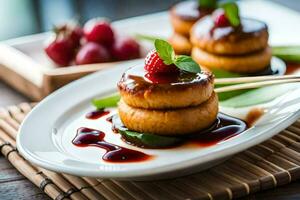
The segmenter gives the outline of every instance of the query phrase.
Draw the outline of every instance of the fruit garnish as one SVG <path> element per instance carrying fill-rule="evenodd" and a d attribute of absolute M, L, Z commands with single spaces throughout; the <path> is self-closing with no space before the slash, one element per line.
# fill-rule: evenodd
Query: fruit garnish
<path fill-rule="evenodd" d="M 87 41 L 95 42 L 108 47 L 112 46 L 112 45 L 114 41 L 114 33 L 110 24 L 107 20 L 103 19 L 92 19 L 85 23 L 83 30 L 84 31 L 84 35 Z"/>
<path fill-rule="evenodd" d="M 151 50 L 147 55 L 145 59 L 145 69 L 148 73 L 152 74 L 157 73 L 170 73 L 177 72 L 178 70 L 178 69 L 175 65 L 171 65 L 165 64 L 163 59 L 159 56 L 157 51 L 155 50 Z"/>
<path fill-rule="evenodd" d="M 130 37 L 126 37 L 122 36 L 124 37 L 118 37 L 115 41 L 111 49 L 111 53 L 114 59 L 119 60 L 126 60 L 138 58 L 140 57 L 140 46 L 138 42 L 132 38 Z"/>
<path fill-rule="evenodd" d="M 216 8 L 217 4 L 216 0 L 198 0 L 199 7 L 202 8 L 208 8 L 212 9 Z"/>
<path fill-rule="evenodd" d="M 177 144 L 183 141 L 182 138 L 177 137 L 173 137 L 163 136 L 146 133 L 141 133 L 133 131 L 128 130 L 123 124 L 120 119 L 118 115 L 114 115 L 112 119 L 112 120 L 114 127 L 121 135 L 126 141 L 138 146 L 142 147 L 153 148 L 160 148 L 172 146 Z"/>
<path fill-rule="evenodd" d="M 215 26 L 218 27 L 226 27 L 231 25 L 228 19 L 225 14 L 225 11 L 223 10 L 219 10 L 215 11 L 213 15 L 214 21 Z"/>
<path fill-rule="evenodd" d="M 145 70 L 149 73 L 170 73 L 177 72 L 179 69 L 185 71 L 193 73 L 197 73 L 201 72 L 200 66 L 189 56 L 183 55 L 175 55 L 174 49 L 173 48 L 167 41 L 159 39 L 156 39 L 154 43 L 155 47 L 156 48 L 147 54 L 145 61 Z"/>
<path fill-rule="evenodd" d="M 110 60 L 110 56 L 108 51 L 101 45 L 97 43 L 91 42 L 87 42 L 89 43 L 84 44 L 79 50 L 76 56 L 76 60 L 75 61 L 77 65 L 88 64 L 97 63 L 106 62 Z"/>
<path fill-rule="evenodd" d="M 225 16 L 228 21 L 229 21 L 230 25 L 235 27 L 240 25 L 240 21 L 239 10 L 238 5 L 234 2 L 228 2 L 226 3 L 222 3 L 218 6 L 223 9 L 224 12 L 225 13 L 220 15 L 221 19 L 221 20 L 225 21 Z M 221 15 L 224 15 L 224 18 L 223 16 L 221 17 Z M 218 12 L 218 9 L 217 11 L 214 12 Z M 216 17 L 215 19 L 217 19 Z"/>

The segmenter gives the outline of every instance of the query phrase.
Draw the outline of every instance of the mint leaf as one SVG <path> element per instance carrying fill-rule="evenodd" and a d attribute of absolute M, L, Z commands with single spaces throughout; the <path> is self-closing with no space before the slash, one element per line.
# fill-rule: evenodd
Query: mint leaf
<path fill-rule="evenodd" d="M 220 7 L 222 7 L 224 9 L 226 17 L 227 17 L 229 21 L 232 26 L 238 26 L 240 25 L 240 21 L 239 10 L 237 4 L 234 2 L 229 2 L 227 3 L 221 4 Z"/>
<path fill-rule="evenodd" d="M 173 64 L 173 61 L 175 57 L 175 53 L 173 48 L 167 41 L 159 39 L 156 39 L 154 43 L 155 48 L 159 56 L 164 62 L 167 65 Z"/>
<path fill-rule="evenodd" d="M 188 72 L 197 73 L 201 72 L 200 66 L 189 56 L 183 55 L 179 55 L 181 56 L 177 56 L 174 62 L 175 65 L 180 69 Z"/>
<path fill-rule="evenodd" d="M 202 8 L 216 8 L 216 0 L 198 0 L 199 7 Z"/>
<path fill-rule="evenodd" d="M 101 109 L 109 107 L 116 107 L 118 102 L 119 102 L 120 98 L 120 95 L 118 94 L 116 94 L 111 96 L 98 99 L 94 99 L 93 98 L 92 103 L 97 109 Z"/>
<path fill-rule="evenodd" d="M 119 132 L 126 141 L 130 142 L 139 146 L 151 148 L 161 148 L 171 146 L 179 143 L 183 141 L 182 140 L 180 137 L 173 137 L 161 136 L 153 134 L 145 133 L 141 133 L 133 131 L 125 130 L 119 130 Z"/>
<path fill-rule="evenodd" d="M 189 72 L 196 73 L 202 72 L 198 64 L 189 56 L 184 55 L 176 56 L 173 48 L 167 41 L 159 39 L 156 39 L 154 43 L 155 47 L 156 50 L 159 56 L 164 62 L 167 65 L 175 64 L 175 66 L 182 70 Z"/>

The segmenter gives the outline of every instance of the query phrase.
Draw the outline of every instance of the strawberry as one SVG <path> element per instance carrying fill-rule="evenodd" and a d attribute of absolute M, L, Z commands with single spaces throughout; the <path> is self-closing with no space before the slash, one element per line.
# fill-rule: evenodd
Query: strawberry
<path fill-rule="evenodd" d="M 106 62 L 110 60 L 110 56 L 106 48 L 103 46 L 97 43 L 93 42 L 89 42 L 85 44 L 79 49 L 79 50 L 76 56 L 75 63 L 78 65 Z"/>
<path fill-rule="evenodd" d="M 74 23 L 69 23 L 55 27 L 53 36 L 45 43 L 45 45 L 44 49 L 49 58 L 58 65 L 61 66 L 65 66 L 69 65 L 72 61 L 75 55 L 76 51 L 79 47 L 80 45 L 80 41 L 83 34 L 81 27 Z"/>
<path fill-rule="evenodd" d="M 95 18 L 97 19 L 92 19 L 85 23 L 84 28 L 83 26 L 84 35 L 87 41 L 91 42 L 95 42 L 107 47 L 111 47 L 114 41 L 114 32 L 109 22 L 104 19 L 99 19 Z"/>
<path fill-rule="evenodd" d="M 178 69 L 175 65 L 171 64 L 172 65 L 166 65 L 162 59 L 159 56 L 156 50 L 151 50 L 147 55 L 145 59 L 145 67 L 144 67 L 147 72 L 151 74 L 158 73 L 170 73 L 177 72 L 178 70 Z"/>
<path fill-rule="evenodd" d="M 74 56 L 74 50 L 73 41 L 68 37 L 66 37 L 62 35 L 55 35 L 57 36 L 53 37 L 49 40 L 48 40 L 44 49 L 49 58 L 53 61 L 58 65 L 61 66 L 65 66 L 69 65 Z"/>
<path fill-rule="evenodd" d="M 117 60 L 127 60 L 131 59 L 140 58 L 140 46 L 138 42 L 134 39 L 129 37 L 124 37 L 117 37 L 111 49 L 111 53 L 113 57 Z"/>

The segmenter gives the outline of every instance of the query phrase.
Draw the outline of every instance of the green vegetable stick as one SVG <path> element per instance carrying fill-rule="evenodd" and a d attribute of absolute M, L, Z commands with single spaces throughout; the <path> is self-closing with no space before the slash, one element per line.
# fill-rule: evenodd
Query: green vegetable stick
<path fill-rule="evenodd" d="M 300 46 L 273 46 L 272 49 L 272 53 L 273 55 L 278 57 L 286 61 L 291 62 L 300 63 Z"/>
<path fill-rule="evenodd" d="M 116 107 L 118 102 L 119 102 L 120 98 L 120 95 L 118 94 L 114 94 L 114 95 L 102 98 L 97 99 L 93 99 L 92 102 L 93 105 L 98 109 L 100 109 L 108 107 Z"/>

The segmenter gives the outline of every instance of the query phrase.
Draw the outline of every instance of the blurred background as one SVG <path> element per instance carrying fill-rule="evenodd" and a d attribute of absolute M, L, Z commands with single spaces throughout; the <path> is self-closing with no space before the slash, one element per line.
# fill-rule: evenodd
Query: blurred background
<path fill-rule="evenodd" d="M 59 24 L 71 20 L 78 20 L 81 24 L 91 18 L 101 16 L 106 17 L 114 21 L 115 20 L 156 12 L 166 10 L 180 0 L 0 0 L 0 21 L 1 27 L 0 36 L 0 40 L 4 40 L 30 34 L 38 33 L 50 30 L 53 28 L 54 24 Z M 300 0 L 272 0 L 278 2 L 296 10 L 300 11 Z"/>

